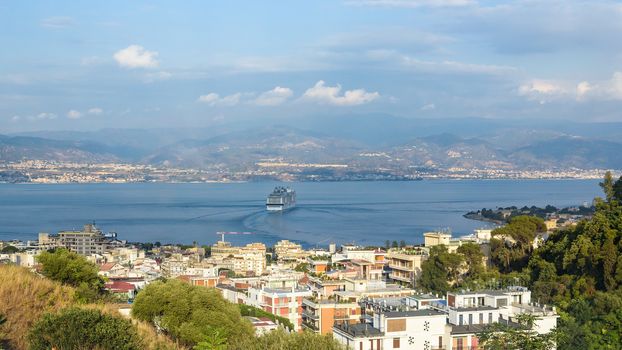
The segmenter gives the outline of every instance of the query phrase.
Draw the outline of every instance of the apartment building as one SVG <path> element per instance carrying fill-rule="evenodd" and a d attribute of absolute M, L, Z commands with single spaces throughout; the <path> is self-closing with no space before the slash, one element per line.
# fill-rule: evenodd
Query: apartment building
<path fill-rule="evenodd" d="M 388 265 L 391 270 L 388 279 L 395 283 L 413 288 L 415 287 L 416 281 L 420 274 L 422 262 L 428 257 L 428 251 L 426 248 L 416 247 L 410 248 L 390 249 L 386 256 L 388 261 Z"/>
<path fill-rule="evenodd" d="M 310 298 L 304 298 L 302 306 L 302 327 L 319 334 L 332 334 L 333 326 L 336 322 L 352 324 L 360 322 L 361 309 L 358 303 L 340 303 L 333 300 Z"/>
<path fill-rule="evenodd" d="M 278 316 L 284 317 L 290 320 L 294 326 L 295 331 L 302 331 L 302 309 L 303 299 L 312 295 L 311 289 L 305 288 L 275 289 L 269 288 L 251 288 L 248 289 L 247 304 L 260 308 L 268 312 Z"/>
<path fill-rule="evenodd" d="M 254 243 L 248 244 L 242 247 L 238 247 L 232 246 L 230 242 L 219 241 L 211 247 L 211 255 L 209 261 L 215 265 L 219 265 L 223 267 L 229 267 L 238 275 L 251 275 L 260 276 L 265 272 L 267 264 L 266 261 L 266 246 L 262 243 Z"/>
<path fill-rule="evenodd" d="M 113 246 L 117 242 L 114 234 L 111 236 L 104 235 L 94 224 L 85 224 L 82 231 L 61 231 L 55 235 L 50 235 L 46 233 L 40 233 L 38 245 L 40 249 L 46 249 L 64 247 L 74 252 L 85 256 L 98 255 L 103 255 L 107 249 Z"/>
<path fill-rule="evenodd" d="M 531 292 L 525 287 L 511 287 L 506 289 L 498 290 L 466 291 L 447 294 L 447 300 L 434 300 L 434 296 L 411 297 L 399 302 L 395 301 L 377 301 L 369 303 L 372 316 L 363 317 L 369 322 L 353 325 L 344 323 L 333 326 L 333 337 L 351 349 L 360 350 L 405 349 L 438 349 L 455 350 L 478 349 L 480 345 L 477 335 L 489 324 L 502 323 L 517 329 L 523 329 L 516 319 L 518 315 L 527 314 L 537 316 L 532 330 L 544 335 L 555 328 L 559 317 L 554 308 L 536 304 L 531 301 Z M 419 301 L 422 308 L 415 310 L 409 308 L 415 304 Z"/>
<path fill-rule="evenodd" d="M 293 263 L 304 262 L 306 258 L 310 255 L 307 251 L 303 250 L 301 245 L 287 240 L 281 240 L 274 245 L 274 251 L 279 262 L 288 263 Z"/>

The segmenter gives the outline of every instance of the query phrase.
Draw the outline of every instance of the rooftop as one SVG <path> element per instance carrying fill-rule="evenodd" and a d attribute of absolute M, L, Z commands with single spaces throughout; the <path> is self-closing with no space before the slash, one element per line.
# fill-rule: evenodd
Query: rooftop
<path fill-rule="evenodd" d="M 335 324 L 333 328 L 346 333 L 354 337 L 360 337 L 381 336 L 385 334 L 383 332 L 367 323 L 363 323 L 353 324 L 341 323 L 343 324 Z"/>
<path fill-rule="evenodd" d="M 433 316 L 444 316 L 447 314 L 431 309 L 422 309 L 418 310 L 398 312 L 388 312 L 384 314 L 386 318 L 399 318 L 410 317 Z"/>

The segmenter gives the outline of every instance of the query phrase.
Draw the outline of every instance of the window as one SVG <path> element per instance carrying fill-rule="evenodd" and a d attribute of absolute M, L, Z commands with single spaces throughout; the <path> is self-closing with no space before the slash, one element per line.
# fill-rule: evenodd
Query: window
<path fill-rule="evenodd" d="M 493 314 L 492 312 L 488 314 L 488 321 L 489 325 L 491 323 L 493 323 Z"/>
<path fill-rule="evenodd" d="M 459 315 L 459 325 L 463 325 L 463 315 Z"/>
<path fill-rule="evenodd" d="M 399 348 L 400 348 L 400 338 L 393 338 L 393 347 L 394 349 Z"/>
<path fill-rule="evenodd" d="M 469 322 L 468 323 L 469 325 L 473 324 L 473 315 L 471 314 L 469 314 L 468 317 Z"/>
<path fill-rule="evenodd" d="M 484 320 L 483 322 L 484 318 L 484 314 L 483 313 L 479 313 L 479 324 L 483 324 Z"/>
<path fill-rule="evenodd" d="M 439 348 L 442 348 L 443 346 L 443 338 L 444 337 L 440 336 L 438 338 L 438 344 Z"/>

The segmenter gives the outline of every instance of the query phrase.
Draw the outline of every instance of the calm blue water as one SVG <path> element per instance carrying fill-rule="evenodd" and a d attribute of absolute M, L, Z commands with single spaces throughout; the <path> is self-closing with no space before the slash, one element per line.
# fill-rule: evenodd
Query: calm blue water
<path fill-rule="evenodd" d="M 597 180 L 467 180 L 455 181 L 431 180 L 412 182 L 358 182 L 296 183 L 286 184 L 297 190 L 298 206 L 283 214 L 267 214 L 264 209 L 265 199 L 276 183 L 208 184 L 114 184 L 24 185 L 0 184 L 0 240 L 17 239 L 35 239 L 38 232 L 53 232 L 81 227 L 85 223 L 95 221 L 102 230 L 118 232 L 119 238 L 134 241 L 151 241 L 210 244 L 218 240 L 217 231 L 251 231 L 253 235 L 228 236 L 233 243 L 259 241 L 270 245 L 280 239 L 295 240 L 308 246 L 327 245 L 331 240 L 338 243 L 351 242 L 362 244 L 384 244 L 385 240 L 404 240 L 409 243 L 421 242 L 423 231 L 449 227 L 455 234 L 465 234 L 486 224 L 461 217 L 466 212 L 484 207 L 533 205 L 542 206 L 549 204 L 560 206 L 579 205 L 601 194 Z"/>

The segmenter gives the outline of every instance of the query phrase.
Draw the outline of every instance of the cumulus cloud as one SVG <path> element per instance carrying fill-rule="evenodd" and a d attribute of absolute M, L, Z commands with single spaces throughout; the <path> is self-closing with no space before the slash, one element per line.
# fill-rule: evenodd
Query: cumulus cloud
<path fill-rule="evenodd" d="M 240 100 L 242 95 L 241 93 L 237 93 L 222 97 L 218 94 L 213 92 L 206 95 L 201 95 L 196 101 L 207 104 L 211 106 L 228 106 L 226 107 L 234 106 L 240 103 Z"/>
<path fill-rule="evenodd" d="M 83 115 L 82 113 L 76 110 L 71 110 L 67 112 L 67 118 L 72 119 L 80 119 Z"/>
<path fill-rule="evenodd" d="M 377 92 L 368 92 L 363 89 L 348 90 L 341 94 L 342 87 L 339 84 L 335 86 L 326 86 L 324 81 L 320 80 L 312 87 L 306 90 L 302 97 L 302 100 L 313 101 L 324 104 L 328 104 L 340 106 L 349 106 L 365 104 L 377 99 L 381 95 Z"/>
<path fill-rule="evenodd" d="M 121 67 L 133 69 L 134 68 L 154 68 L 160 64 L 157 60 L 158 52 L 152 51 L 147 50 L 141 46 L 137 45 L 131 45 L 124 49 L 117 51 L 113 56 L 113 57 Z"/>
<path fill-rule="evenodd" d="M 73 19 L 69 17 L 48 17 L 50 18 L 43 19 L 40 23 L 41 26 L 45 28 L 56 29 L 60 29 L 69 27 L 73 25 L 74 23 Z"/>
<path fill-rule="evenodd" d="M 273 106 L 280 105 L 287 101 L 291 97 L 293 96 L 293 91 L 288 88 L 278 86 L 273 89 L 262 93 L 254 100 L 254 103 L 261 106 Z"/>
<path fill-rule="evenodd" d="M 96 115 L 100 115 L 104 112 L 102 108 L 96 107 L 92 107 L 94 108 L 90 108 L 87 112 L 87 114 Z"/>
<path fill-rule="evenodd" d="M 470 5 L 476 2 L 472 0 L 349 0 L 345 3 L 353 5 L 381 6 L 392 7 L 405 7 L 409 8 L 424 7 L 448 7 L 465 6 Z"/>

